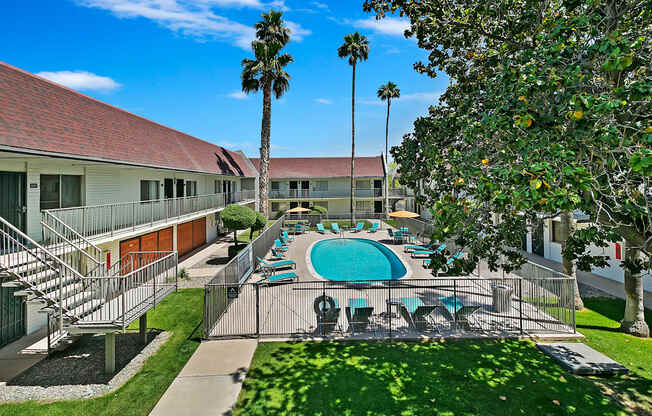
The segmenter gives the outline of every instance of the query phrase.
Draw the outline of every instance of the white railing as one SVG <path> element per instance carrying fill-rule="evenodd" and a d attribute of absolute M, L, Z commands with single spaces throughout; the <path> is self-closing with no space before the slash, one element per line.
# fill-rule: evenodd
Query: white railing
<path fill-rule="evenodd" d="M 53 216 L 68 226 L 84 238 L 95 238 L 129 230 L 177 221 L 181 218 L 199 213 L 212 211 L 223 208 L 230 204 L 236 203 L 247 202 L 255 200 L 255 190 L 240 192 L 224 193 L 178 198 L 109 204 L 49 210 L 45 211 L 44 216 Z"/>
<path fill-rule="evenodd" d="M 305 189 L 290 189 L 286 190 L 269 190 L 269 199 L 302 199 L 341 198 L 346 198 L 350 197 L 350 189 L 324 191 Z M 355 197 L 360 198 L 378 198 L 383 197 L 383 188 L 355 188 Z"/>
<path fill-rule="evenodd" d="M 415 195 L 413 190 L 408 188 L 404 188 L 403 187 L 399 188 L 395 188 L 389 189 L 389 194 L 388 192 L 389 197 L 400 197 L 398 198 L 407 197 L 412 197 Z"/>

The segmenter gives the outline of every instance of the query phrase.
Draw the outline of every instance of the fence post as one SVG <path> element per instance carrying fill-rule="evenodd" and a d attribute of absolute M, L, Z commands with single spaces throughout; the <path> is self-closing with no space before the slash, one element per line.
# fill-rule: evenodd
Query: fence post
<path fill-rule="evenodd" d="M 575 286 L 574 282 L 571 281 L 572 278 L 568 278 L 570 279 L 565 281 L 568 285 L 569 283 L 572 288 L 572 296 L 569 303 L 570 303 L 571 307 L 573 331 L 573 333 L 576 333 L 576 318 L 575 299 L 576 295 L 575 290 Z"/>
<path fill-rule="evenodd" d="M 255 286 L 256 304 L 256 336 L 260 338 L 260 312 L 259 291 L 259 286 L 256 282 Z"/>
<path fill-rule="evenodd" d="M 113 205 L 110 205 L 110 218 L 111 236 L 115 235 L 114 234 L 114 220 L 113 209 Z"/>
<path fill-rule="evenodd" d="M 388 303 L 386 306 L 388 311 L 389 311 L 388 315 L 389 323 L 389 338 L 391 341 L 392 337 L 392 315 L 393 313 L 391 307 L 391 303 Z M 391 294 L 391 290 L 392 282 L 390 279 L 388 286 L 388 296 L 387 300 L 390 302 L 392 298 Z"/>
<path fill-rule="evenodd" d="M 457 330 L 457 296 L 456 279 L 453 278 L 454 298 L 454 311 L 453 313 L 454 323 Z"/>
<path fill-rule="evenodd" d="M 135 218 L 135 207 L 136 207 L 135 203 L 132 202 L 132 222 L 133 230 L 135 230 L 135 223 L 136 225 Z"/>
<path fill-rule="evenodd" d="M 518 283 L 519 281 L 519 318 L 520 332 L 522 336 L 524 332 L 523 329 L 523 319 L 522 306 L 523 302 L 522 291 L 522 279 L 519 278 Z"/>

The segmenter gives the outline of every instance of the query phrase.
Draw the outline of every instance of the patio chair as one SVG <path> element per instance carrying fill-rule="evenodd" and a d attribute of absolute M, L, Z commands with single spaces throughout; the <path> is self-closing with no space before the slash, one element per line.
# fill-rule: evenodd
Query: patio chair
<path fill-rule="evenodd" d="M 297 223 L 295 226 L 295 234 L 298 233 L 300 234 L 305 232 L 305 226 L 303 224 Z"/>
<path fill-rule="evenodd" d="M 287 231 L 283 231 L 281 235 L 282 235 L 283 238 L 289 242 L 290 242 L 294 241 L 294 237 L 290 237 Z"/>
<path fill-rule="evenodd" d="M 454 255 L 449 258 L 448 259 L 446 263 L 441 270 L 433 271 L 433 273 L 437 273 L 440 271 L 444 271 L 442 272 L 447 273 L 454 261 L 462 257 L 463 255 L 464 254 L 460 251 Z M 422 262 L 424 267 L 428 267 L 431 263 L 431 259 L 426 259 Z"/>
<path fill-rule="evenodd" d="M 323 295 L 316 298 L 314 304 L 315 313 L 317 314 L 317 331 L 319 335 L 324 335 L 333 331 L 337 328 L 343 334 L 342 328 L 339 324 L 339 318 L 341 310 L 338 299 L 330 296 L 323 296 Z"/>
<path fill-rule="evenodd" d="M 465 326 L 467 329 L 471 330 L 475 326 L 479 327 L 481 331 L 482 328 L 474 314 L 481 309 L 481 306 L 475 305 L 464 305 L 462 301 L 458 298 L 457 299 L 453 296 L 448 297 L 438 297 L 439 301 L 442 303 L 443 307 L 450 319 L 449 320 L 457 329 L 461 325 Z"/>
<path fill-rule="evenodd" d="M 271 270 L 277 270 L 283 268 L 296 268 L 296 262 L 291 260 L 284 260 L 272 262 L 269 262 L 257 256 L 258 263 L 259 261 L 259 266 L 263 272 Z"/>
<path fill-rule="evenodd" d="M 339 227 L 339 224 L 335 222 L 331 223 L 331 228 L 333 232 L 337 234 L 341 233 L 341 231 Z"/>
<path fill-rule="evenodd" d="M 287 272 L 279 274 L 275 274 L 271 272 L 267 274 L 266 273 L 264 279 L 260 283 L 274 284 L 281 283 L 293 282 L 298 280 L 298 275 L 294 272 Z"/>
<path fill-rule="evenodd" d="M 395 239 L 393 230 L 390 228 L 387 229 L 387 230 L 389 237 L 393 242 L 394 240 Z"/>
<path fill-rule="evenodd" d="M 322 233 L 320 234 L 325 234 L 326 232 L 325 228 L 324 228 L 323 224 L 319 223 L 317 225 L 317 232 Z"/>
<path fill-rule="evenodd" d="M 370 320 L 374 308 L 370 306 L 366 298 L 349 298 L 348 301 L 347 316 L 349 323 L 349 327 L 351 330 L 353 336 L 356 331 L 361 332 L 372 324 Z"/>
<path fill-rule="evenodd" d="M 281 251 L 280 251 L 275 248 L 271 248 L 272 258 L 275 259 L 280 260 L 284 260 L 286 255 Z"/>
<path fill-rule="evenodd" d="M 425 305 L 421 299 L 416 297 L 401 297 L 402 306 L 409 316 L 411 325 L 415 328 L 420 331 L 426 330 L 429 324 L 433 326 L 439 332 L 437 327 L 434 324 L 430 317 L 433 311 L 434 311 L 440 307 L 437 305 Z"/>
<path fill-rule="evenodd" d="M 356 226 L 352 229 L 351 228 L 351 232 L 358 232 L 362 231 L 364 227 L 364 223 L 362 222 L 358 222 Z"/>
<path fill-rule="evenodd" d="M 394 237 L 394 241 L 395 245 L 397 243 L 401 244 L 404 242 L 405 236 L 403 232 L 399 231 L 396 231 L 393 233 Z"/>
<path fill-rule="evenodd" d="M 371 229 L 370 227 L 368 231 L 370 233 L 375 233 L 379 228 L 379 223 L 372 223 Z"/>
<path fill-rule="evenodd" d="M 276 250 L 284 252 L 288 250 L 289 247 L 286 245 L 282 244 L 280 239 L 276 239 L 274 242 Z"/>
<path fill-rule="evenodd" d="M 287 238 L 282 235 L 281 234 L 279 238 L 281 241 L 282 245 L 290 247 L 289 246 L 289 245 L 291 241 L 287 239 Z"/>
<path fill-rule="evenodd" d="M 420 250 L 427 251 L 433 251 L 437 242 L 433 240 L 424 246 L 420 245 L 408 245 L 404 246 L 404 252 L 408 253 L 412 251 Z M 445 244 L 444 247 L 445 249 Z"/>

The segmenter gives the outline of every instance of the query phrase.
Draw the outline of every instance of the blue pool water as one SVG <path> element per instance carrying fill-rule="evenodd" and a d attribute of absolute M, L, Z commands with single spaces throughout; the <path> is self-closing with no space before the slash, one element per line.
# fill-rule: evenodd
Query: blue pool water
<path fill-rule="evenodd" d="M 388 248 L 378 242 L 365 239 L 343 238 L 336 238 L 317 242 L 313 247 L 310 254 L 312 266 L 319 275 L 327 279 L 337 281 L 352 281 L 391 280 L 398 279 L 406 275 L 407 271 L 400 259 Z"/>

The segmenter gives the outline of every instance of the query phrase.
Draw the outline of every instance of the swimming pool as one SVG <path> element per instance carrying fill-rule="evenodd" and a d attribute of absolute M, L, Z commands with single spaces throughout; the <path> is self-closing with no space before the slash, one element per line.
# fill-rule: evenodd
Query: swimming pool
<path fill-rule="evenodd" d="M 407 275 L 407 268 L 394 252 L 382 244 L 372 240 L 352 238 L 335 238 L 321 241 L 314 244 L 309 254 L 311 264 L 317 274 L 326 279 L 339 281 L 395 280 Z"/>

